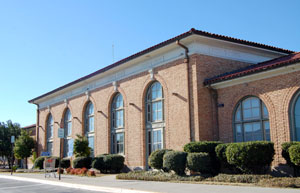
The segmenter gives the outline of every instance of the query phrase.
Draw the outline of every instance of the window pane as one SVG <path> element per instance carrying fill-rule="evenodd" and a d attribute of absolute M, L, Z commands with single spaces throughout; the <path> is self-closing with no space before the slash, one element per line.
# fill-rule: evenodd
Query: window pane
<path fill-rule="evenodd" d="M 263 140 L 263 133 L 262 131 L 260 122 L 255 122 L 257 123 L 253 123 L 252 128 L 253 126 L 253 139 L 254 141 L 258 141 Z"/>
<path fill-rule="evenodd" d="M 241 121 L 241 112 L 239 108 L 236 112 L 235 121 Z"/>
<path fill-rule="evenodd" d="M 241 124 L 236 124 L 235 128 L 236 132 L 236 142 L 242 142 L 243 140 L 242 129 Z"/>
<path fill-rule="evenodd" d="M 271 141 L 270 138 L 270 130 L 269 121 L 264 121 L 265 136 L 265 140 L 267 141 Z"/>
<path fill-rule="evenodd" d="M 251 113 L 251 109 L 244 109 L 243 112 L 243 116 L 244 120 L 250 119 L 252 117 Z"/>
<path fill-rule="evenodd" d="M 263 102 L 263 116 L 264 118 L 268 118 L 269 116 L 268 111 L 265 105 L 264 104 Z"/>
<path fill-rule="evenodd" d="M 258 108 L 253 108 L 252 111 L 252 118 L 255 119 L 255 118 L 258 119 L 260 118 L 260 109 Z"/>
<path fill-rule="evenodd" d="M 94 136 L 89 136 L 88 139 L 89 146 L 91 149 L 91 156 L 95 155 L 94 154 Z"/>
<path fill-rule="evenodd" d="M 248 109 L 252 107 L 251 106 L 250 98 L 245 100 L 244 100 L 242 104 L 244 109 Z"/>
<path fill-rule="evenodd" d="M 260 100 L 258 98 L 254 98 L 254 97 L 249 100 L 251 100 L 251 104 L 252 108 L 256 108 L 255 107 L 259 108 L 260 104 Z"/>
<path fill-rule="evenodd" d="M 246 141 L 253 141 L 252 132 L 253 128 L 252 130 L 252 124 L 250 123 L 246 124 L 244 124 L 244 130 L 245 134 L 244 132 L 245 140 Z"/>

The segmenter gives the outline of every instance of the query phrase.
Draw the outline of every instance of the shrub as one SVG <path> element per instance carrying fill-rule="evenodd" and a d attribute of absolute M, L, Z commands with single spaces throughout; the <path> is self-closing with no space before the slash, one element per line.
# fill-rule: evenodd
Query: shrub
<path fill-rule="evenodd" d="M 288 150 L 290 158 L 290 160 L 294 165 L 299 166 L 300 166 L 300 144 L 295 144 L 297 145 L 292 145 Z"/>
<path fill-rule="evenodd" d="M 60 171 L 61 175 L 62 174 L 64 173 L 64 169 L 61 168 Z M 59 169 L 57 169 L 57 174 L 59 174 Z"/>
<path fill-rule="evenodd" d="M 234 143 L 230 144 L 226 149 L 226 156 L 228 163 L 234 165 L 242 171 L 242 172 L 247 173 L 262 173 L 266 172 L 267 167 L 269 169 L 270 165 L 273 160 L 274 153 L 275 153 L 274 149 L 274 145 L 272 142 L 258 141 L 256 142 L 252 142 Z"/>
<path fill-rule="evenodd" d="M 34 163 L 33 167 L 39 169 L 43 169 L 44 167 L 44 163 L 43 165 L 44 161 L 44 158 L 45 160 L 46 156 L 41 156 L 37 158 Z"/>
<path fill-rule="evenodd" d="M 171 170 L 173 170 L 176 174 L 180 175 L 184 174 L 185 170 L 186 162 L 187 153 L 186 152 L 174 151 L 168 151 L 170 152 L 166 152 L 163 157 L 163 167 L 170 171 Z"/>
<path fill-rule="evenodd" d="M 91 167 L 92 158 L 90 157 L 78 157 L 74 159 L 73 162 L 73 167 L 76 168 L 85 168 L 83 167 L 90 169 L 88 168 L 92 168 Z"/>
<path fill-rule="evenodd" d="M 41 156 L 37 158 L 34 163 L 33 167 L 36 168 L 40 169 L 44 169 L 44 162 L 45 158 L 49 158 L 49 157 L 45 156 Z M 59 164 L 59 158 L 54 156 L 50 157 L 51 158 L 54 158 L 55 160 L 55 168 L 58 168 Z"/>
<path fill-rule="evenodd" d="M 99 170 L 103 173 L 112 172 L 116 172 L 118 173 L 123 169 L 124 165 L 124 158 L 122 155 L 114 154 L 104 154 L 100 155 L 97 155 L 99 156 L 95 157 L 92 163 L 92 167 Z"/>
<path fill-rule="evenodd" d="M 61 167 L 64 168 L 69 168 L 71 164 L 70 162 L 70 158 L 65 158 L 61 160 Z"/>
<path fill-rule="evenodd" d="M 104 158 L 104 163 L 105 169 L 106 171 L 115 172 L 119 173 L 122 168 L 123 170 L 124 164 L 124 157 L 122 155 L 114 154 L 108 154 L 110 155 L 105 155 Z"/>
<path fill-rule="evenodd" d="M 226 148 L 231 144 L 220 144 L 216 146 L 215 150 L 217 159 L 223 164 L 228 164 L 226 154 Z"/>
<path fill-rule="evenodd" d="M 157 169 L 163 169 L 163 157 L 166 152 L 170 151 L 172 150 L 164 149 L 160 149 L 162 150 L 157 150 L 151 153 L 148 159 L 148 163 L 150 167 Z"/>
<path fill-rule="evenodd" d="M 70 167 L 66 169 L 66 173 L 69 174 L 71 173 L 71 170 L 74 169 Z"/>
<path fill-rule="evenodd" d="M 92 162 L 92 168 L 94 168 L 101 171 L 102 172 L 104 172 L 105 168 L 104 161 L 104 157 L 106 156 L 101 155 L 96 157 L 95 157 L 93 161 Z"/>
<path fill-rule="evenodd" d="M 300 144 L 300 142 L 285 142 L 287 143 L 283 143 L 282 146 L 282 153 L 283 159 L 284 157 L 288 165 L 293 166 L 295 165 L 291 162 L 289 152 L 289 148 L 294 145 L 299 144 Z"/>
<path fill-rule="evenodd" d="M 187 168 L 192 171 L 196 172 L 205 173 L 210 173 L 212 170 L 211 160 L 209 154 L 207 153 L 188 153 L 187 158 Z"/>
<path fill-rule="evenodd" d="M 213 168 L 213 173 L 218 173 L 220 166 L 219 162 L 217 159 L 215 149 L 217 145 L 221 144 L 221 142 L 215 141 L 199 141 L 197 142 L 191 142 L 185 145 L 184 147 L 184 151 L 190 153 L 199 153 L 201 152 L 208 153 L 210 156 Z"/>

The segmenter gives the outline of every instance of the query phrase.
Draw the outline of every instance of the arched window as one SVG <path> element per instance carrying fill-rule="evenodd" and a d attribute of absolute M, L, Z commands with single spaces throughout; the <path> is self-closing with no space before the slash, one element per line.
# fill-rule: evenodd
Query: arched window
<path fill-rule="evenodd" d="M 73 154 L 73 140 L 71 136 L 72 132 L 72 117 L 71 113 L 69 109 L 68 108 L 65 112 L 64 117 L 64 130 L 65 134 L 64 143 L 64 157 L 71 157 Z"/>
<path fill-rule="evenodd" d="M 291 140 L 294 141 L 300 141 L 300 91 L 298 91 L 294 97 L 291 104 L 291 113 L 290 111 L 291 119 Z"/>
<path fill-rule="evenodd" d="M 94 106 L 92 102 L 90 102 L 86 105 L 85 114 L 84 112 L 85 119 L 84 117 L 85 127 L 85 134 L 87 138 L 89 143 L 89 147 L 91 148 L 91 154 L 93 157 L 94 153 Z"/>
<path fill-rule="evenodd" d="M 265 105 L 259 98 L 255 97 L 247 97 L 239 102 L 236 109 L 234 118 L 235 142 L 252 141 L 258 141 L 263 140 L 270 141 L 270 133 L 269 118 L 268 111 Z"/>
<path fill-rule="evenodd" d="M 47 133 L 46 131 L 47 138 L 47 152 L 49 152 L 51 156 L 53 152 L 53 131 L 54 121 L 52 116 L 51 113 L 48 117 L 47 122 Z"/>
<path fill-rule="evenodd" d="M 114 98 L 111 107 L 111 153 L 124 154 L 124 111 L 123 98 L 121 94 L 119 92 Z"/>
<path fill-rule="evenodd" d="M 163 131 L 165 126 L 164 121 L 164 107 L 163 90 L 161 84 L 158 82 L 153 82 L 149 87 L 146 94 L 146 100 L 145 98 L 146 106 L 146 131 L 146 139 L 147 153 L 146 155 L 148 156 L 154 151 L 158 149 L 162 149 L 163 147 Z"/>

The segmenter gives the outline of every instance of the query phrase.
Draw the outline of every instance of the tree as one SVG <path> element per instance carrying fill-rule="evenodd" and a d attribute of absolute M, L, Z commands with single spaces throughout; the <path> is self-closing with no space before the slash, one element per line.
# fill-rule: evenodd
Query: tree
<path fill-rule="evenodd" d="M 76 135 L 77 139 L 74 140 L 74 151 L 75 157 L 86 157 L 90 156 L 91 152 L 91 148 L 88 145 L 88 141 L 86 137 L 84 136 Z"/>
<path fill-rule="evenodd" d="M 0 156 L 2 157 L 6 157 L 10 166 L 11 166 L 14 160 L 14 158 L 12 155 L 12 151 L 11 136 L 15 136 L 17 139 L 21 132 L 20 126 L 18 123 L 14 123 L 10 120 L 5 123 L 1 122 L 0 123 Z"/>
<path fill-rule="evenodd" d="M 25 166 L 27 170 L 27 158 L 31 156 L 33 151 L 33 149 L 35 146 L 35 142 L 33 138 L 29 136 L 29 135 L 26 131 L 22 131 L 21 134 L 21 135 L 15 142 L 14 152 L 16 157 L 16 158 L 21 159 L 25 159 Z"/>

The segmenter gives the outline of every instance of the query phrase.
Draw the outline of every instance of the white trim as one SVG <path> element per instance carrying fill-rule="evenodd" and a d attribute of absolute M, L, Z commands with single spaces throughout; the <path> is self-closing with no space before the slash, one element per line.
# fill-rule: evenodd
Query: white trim
<path fill-rule="evenodd" d="M 217 83 L 211 84 L 210 86 L 215 89 L 219 89 L 228 87 L 240 84 L 251 82 L 263 79 L 270 78 L 275 76 L 282 75 L 298 71 L 300 70 L 300 63 L 298 63 L 288 66 L 286 66 L 275 69 L 257 73 L 250 75 L 248 75 L 230 80 L 224 81 Z"/>

